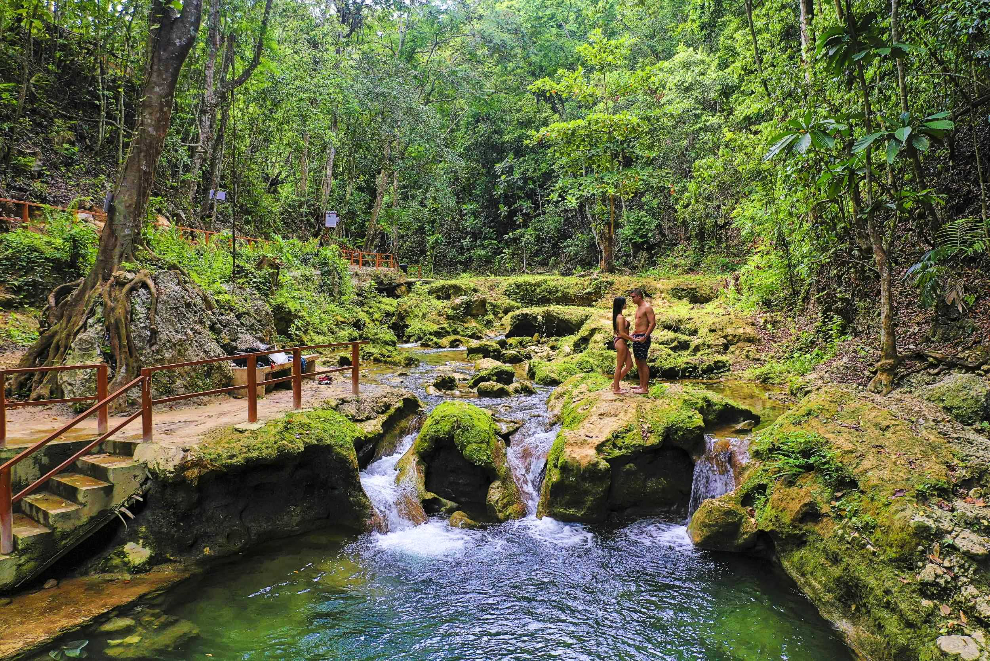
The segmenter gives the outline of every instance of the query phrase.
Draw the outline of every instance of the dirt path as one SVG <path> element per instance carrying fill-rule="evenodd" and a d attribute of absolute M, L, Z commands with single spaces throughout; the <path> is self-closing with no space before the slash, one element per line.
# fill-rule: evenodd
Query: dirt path
<path fill-rule="evenodd" d="M 175 406 L 155 407 L 153 417 L 155 442 L 164 445 L 183 447 L 194 447 L 207 432 L 218 428 L 247 422 L 247 399 L 222 396 L 192 399 Z M 7 412 L 7 448 L 26 447 L 40 440 L 75 417 L 67 406 L 27 407 Z M 312 381 L 304 381 L 302 395 L 303 408 L 311 408 L 330 398 L 343 397 L 351 393 L 349 374 L 335 376 L 331 385 L 320 385 Z M 292 408 L 292 389 L 277 389 L 258 401 L 258 420 L 263 422 L 279 417 Z M 79 441 L 96 437 L 96 419 L 94 415 L 66 434 L 65 441 Z M 141 440 L 141 420 L 137 419 L 116 435 L 117 439 Z M 362 378 L 362 387 L 369 392 L 375 388 L 373 377 L 368 379 Z M 126 415 L 110 417 L 110 428 L 123 421 Z"/>

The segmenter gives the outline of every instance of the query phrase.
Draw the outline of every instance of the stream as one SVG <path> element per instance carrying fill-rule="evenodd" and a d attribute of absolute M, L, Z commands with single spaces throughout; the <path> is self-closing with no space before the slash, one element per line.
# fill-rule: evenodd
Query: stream
<path fill-rule="evenodd" d="M 326 531 L 275 542 L 229 562 L 135 607 L 130 618 L 172 616 L 193 623 L 200 635 L 176 642 L 169 652 L 157 651 L 153 658 L 278 659 L 779 659 L 852 659 L 840 637 L 784 575 L 759 559 L 698 551 L 690 544 L 683 521 L 646 519 L 596 527 L 535 518 L 540 473 L 556 433 L 545 408 L 550 388 L 538 388 L 537 394 L 477 402 L 501 416 L 523 422 L 509 446 L 509 460 L 530 512 L 524 519 L 477 530 L 453 529 L 441 518 L 416 526 L 396 508 L 395 464 L 415 438 L 415 430 L 402 439 L 394 454 L 375 460 L 361 474 L 362 485 L 386 523 L 387 532 L 358 535 Z M 472 372 L 463 351 L 410 350 L 424 361 L 417 369 L 371 369 L 370 379 L 415 391 L 428 410 L 450 396 L 426 392 L 439 369 Z M 745 460 L 745 444 L 721 431 L 707 437 L 708 452 L 696 466 L 691 507 L 734 488 L 731 463 Z M 71 636 L 89 638 L 90 657 L 102 658 L 114 634 L 91 632 Z M 750 391 L 749 396 L 766 404 L 766 398 Z"/>

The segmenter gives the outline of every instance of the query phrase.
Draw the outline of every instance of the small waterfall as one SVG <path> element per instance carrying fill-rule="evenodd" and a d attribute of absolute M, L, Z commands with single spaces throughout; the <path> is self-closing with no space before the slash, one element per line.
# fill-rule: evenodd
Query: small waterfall
<path fill-rule="evenodd" d="M 397 472 L 396 466 L 399 460 L 412 445 L 418 433 L 418 429 L 406 435 L 399 443 L 395 453 L 377 460 L 370 464 L 360 475 L 361 485 L 384 524 L 386 533 L 412 528 L 416 524 L 405 516 L 401 509 L 404 493 L 409 487 L 396 485 Z"/>
<path fill-rule="evenodd" d="M 519 488 L 529 515 L 535 515 L 539 499 L 540 483 L 540 476 L 545 466 L 547 456 L 557 434 L 557 429 L 532 433 L 526 433 L 529 425 L 525 425 L 513 438 L 513 442 L 509 447 L 507 453 L 507 460 L 514 478 Z"/>
<path fill-rule="evenodd" d="M 705 439 L 706 447 L 704 455 L 696 462 L 694 469 L 688 516 L 689 519 L 704 500 L 716 498 L 732 491 L 735 487 L 735 478 L 733 468 L 733 439 L 717 439 L 714 435 L 706 434 Z"/>

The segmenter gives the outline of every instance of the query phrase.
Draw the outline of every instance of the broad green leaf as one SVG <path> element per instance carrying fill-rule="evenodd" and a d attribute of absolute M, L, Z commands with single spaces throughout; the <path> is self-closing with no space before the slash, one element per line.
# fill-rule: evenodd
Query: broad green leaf
<path fill-rule="evenodd" d="M 923 135 L 916 135 L 911 138 L 911 144 L 920 152 L 925 152 L 929 147 L 930 143 L 927 137 Z"/>
<path fill-rule="evenodd" d="M 896 140 L 891 139 L 887 141 L 886 160 L 888 164 L 892 164 L 896 159 L 902 145 Z"/>
<path fill-rule="evenodd" d="M 857 153 L 863 151 L 877 139 L 883 136 L 883 133 L 876 133 L 870 134 L 861 138 L 855 142 L 852 148 L 853 153 Z"/>
<path fill-rule="evenodd" d="M 780 153 L 800 136 L 796 133 L 786 135 L 775 144 L 771 148 L 764 157 L 763 161 L 769 161 Z"/>
<path fill-rule="evenodd" d="M 810 133 L 803 133 L 797 143 L 795 147 L 795 151 L 802 154 L 806 153 L 812 142 L 812 137 Z"/>
<path fill-rule="evenodd" d="M 895 131 L 894 135 L 897 139 L 903 143 L 905 142 L 912 131 L 912 128 L 909 126 L 903 126 Z"/>
<path fill-rule="evenodd" d="M 932 121 L 925 121 L 924 125 L 928 128 L 932 129 L 943 130 L 951 130 L 954 128 L 954 124 L 951 120 L 940 119 Z"/>

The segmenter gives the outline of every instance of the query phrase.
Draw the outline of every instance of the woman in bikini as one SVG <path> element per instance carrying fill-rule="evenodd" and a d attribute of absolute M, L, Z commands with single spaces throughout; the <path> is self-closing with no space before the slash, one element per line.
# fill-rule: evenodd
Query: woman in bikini
<path fill-rule="evenodd" d="M 614 393 L 621 394 L 627 392 L 620 387 L 622 380 L 632 368 L 633 363 L 629 348 L 633 338 L 628 334 L 629 328 L 629 322 L 622 314 L 626 301 L 625 297 L 615 297 L 613 304 L 613 345 L 617 353 L 617 358 L 612 389 Z"/>

